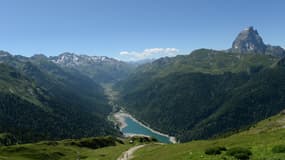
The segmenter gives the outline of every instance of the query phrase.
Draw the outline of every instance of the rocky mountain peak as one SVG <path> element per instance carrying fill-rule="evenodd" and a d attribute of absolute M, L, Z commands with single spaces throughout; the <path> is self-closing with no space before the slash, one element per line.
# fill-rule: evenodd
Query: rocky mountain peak
<path fill-rule="evenodd" d="M 253 32 L 257 32 L 257 30 L 255 30 L 253 26 L 250 26 L 246 28 L 245 27 L 244 31 Z"/>
<path fill-rule="evenodd" d="M 0 57 L 11 57 L 12 55 L 8 52 L 0 50 Z"/>
<path fill-rule="evenodd" d="M 230 52 L 241 53 L 245 54 L 247 53 L 264 54 L 271 55 L 279 57 L 284 57 L 285 55 L 285 50 L 281 47 L 279 46 L 265 45 L 262 38 L 254 27 L 250 26 L 241 31 L 238 35 L 234 41 L 230 50 Z"/>
<path fill-rule="evenodd" d="M 238 34 L 237 38 L 234 41 L 232 45 L 232 50 L 236 52 L 243 53 L 264 53 L 266 49 L 266 46 L 263 41 L 261 37 L 256 30 L 252 27 L 248 27 L 246 28 Z"/>

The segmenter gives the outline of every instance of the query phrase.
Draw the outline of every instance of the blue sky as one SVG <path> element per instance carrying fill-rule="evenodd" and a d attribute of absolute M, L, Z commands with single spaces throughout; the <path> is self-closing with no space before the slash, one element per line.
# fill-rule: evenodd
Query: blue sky
<path fill-rule="evenodd" d="M 285 47 L 285 13 L 284 9 L 285 5 L 285 1 L 279 0 L 270 1 L 260 0 L 144 0 L 0 0 L 1 7 L 0 12 L 0 50 L 5 50 L 15 54 L 30 56 L 37 53 L 42 53 L 46 55 L 57 55 L 65 51 L 74 52 L 79 54 L 98 55 L 103 55 L 120 58 L 126 60 L 131 60 L 169 55 L 182 54 L 188 54 L 193 50 L 199 48 L 225 49 L 230 47 L 232 42 L 239 31 L 248 26 L 253 26 L 259 31 L 265 42 Z"/>

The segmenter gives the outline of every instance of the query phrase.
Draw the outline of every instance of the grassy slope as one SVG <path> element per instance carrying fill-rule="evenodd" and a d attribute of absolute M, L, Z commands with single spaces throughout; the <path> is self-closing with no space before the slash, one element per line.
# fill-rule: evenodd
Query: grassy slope
<path fill-rule="evenodd" d="M 37 90 L 35 83 L 23 75 L 15 69 L 6 65 L 2 64 L 0 64 L 0 91 L 6 93 L 11 93 L 16 95 L 27 101 L 36 105 L 42 106 L 41 102 L 36 98 L 35 94 L 37 94 L 37 92 L 41 92 L 42 91 L 38 88 Z"/>
<path fill-rule="evenodd" d="M 2 152 L 0 158 L 0 160 L 7 160 L 11 159 L 16 160 L 39 160 L 37 159 L 46 160 L 67 160 L 76 159 L 81 156 L 81 159 L 90 160 L 110 160 L 115 159 L 120 156 L 120 154 L 126 150 L 131 146 L 129 145 L 124 145 L 108 147 L 95 150 L 86 148 L 82 148 L 69 146 L 69 147 L 62 145 L 57 146 L 53 147 L 47 147 L 46 145 L 40 144 L 28 144 L 26 145 L 20 145 L 25 148 L 17 147 L 21 150 L 19 151 L 11 151 L 13 152 L 6 151 L 5 150 L 3 154 Z M 0 149 L 2 150 L 1 153 L 4 149 Z M 79 152 L 79 157 L 78 155 Z"/>
<path fill-rule="evenodd" d="M 257 160 L 275 160 L 279 159 L 281 160 L 285 159 L 285 153 L 272 153 L 272 147 L 281 144 L 285 144 L 285 128 L 284 130 L 285 122 L 285 115 L 277 115 L 265 120 L 260 122 L 248 130 L 231 136 L 230 137 L 212 140 L 194 141 L 187 143 L 182 144 L 162 145 L 150 145 L 136 152 L 135 155 L 136 156 L 134 160 L 158 160 L 156 159 L 165 160 L 178 160 L 197 159 L 219 160 L 224 158 L 229 159 L 234 159 L 231 157 L 226 156 L 224 152 L 220 155 L 207 155 L 204 153 L 205 149 L 214 146 L 225 146 L 226 148 L 239 147 L 244 147 L 249 148 L 253 154 L 250 159 Z"/>
<path fill-rule="evenodd" d="M 0 160 L 11 160 L 9 159 L 18 160 L 39 160 L 37 159 L 44 160 L 69 160 L 74 159 L 74 160 L 78 158 L 86 160 L 114 160 L 122 154 L 122 153 L 135 144 L 128 144 L 126 139 L 124 144 L 116 143 L 116 146 L 112 146 L 96 149 L 92 149 L 84 147 L 80 147 L 68 144 L 69 142 L 77 140 L 65 140 L 59 141 L 56 145 L 52 142 L 42 142 L 31 144 L 24 144 L 5 147 L 4 146 L 0 147 Z"/>

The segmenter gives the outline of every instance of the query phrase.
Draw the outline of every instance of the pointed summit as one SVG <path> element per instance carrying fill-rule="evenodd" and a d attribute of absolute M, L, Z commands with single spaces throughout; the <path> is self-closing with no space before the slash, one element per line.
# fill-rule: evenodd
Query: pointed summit
<path fill-rule="evenodd" d="M 238 34 L 237 38 L 234 41 L 232 45 L 232 51 L 240 53 L 264 53 L 266 50 L 266 46 L 256 30 L 251 26 L 246 28 Z"/>
<path fill-rule="evenodd" d="M 257 31 L 253 29 L 255 28 L 252 26 L 250 26 L 246 28 L 243 30 L 252 32 Z"/>
<path fill-rule="evenodd" d="M 241 31 L 236 38 L 233 43 L 231 49 L 229 49 L 230 52 L 248 54 L 246 53 L 264 54 L 271 55 L 279 57 L 284 57 L 285 55 L 285 51 L 282 47 L 278 46 L 266 45 L 264 44 L 263 40 L 259 34 L 257 30 L 256 30 L 251 26 L 250 26 Z"/>

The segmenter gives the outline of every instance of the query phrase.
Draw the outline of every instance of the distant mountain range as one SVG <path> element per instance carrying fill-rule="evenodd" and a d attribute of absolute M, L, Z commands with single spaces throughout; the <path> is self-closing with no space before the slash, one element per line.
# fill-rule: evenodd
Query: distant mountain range
<path fill-rule="evenodd" d="M 73 53 L 71 53 L 65 52 L 67 53 L 63 53 L 58 56 L 52 57 L 50 59 L 57 64 L 59 64 L 68 67 L 75 67 L 87 65 L 99 63 L 118 63 L 119 61 L 112 58 L 111 58 L 104 56 L 93 56 L 81 55 L 77 55 Z"/>
<path fill-rule="evenodd" d="M 53 62 L 65 68 L 69 68 L 74 69 L 82 73 L 100 83 L 113 82 L 124 77 L 126 77 L 129 72 L 134 68 L 131 64 L 111 58 L 104 56 L 93 56 L 81 55 L 77 55 L 73 53 L 66 53 L 68 52 L 61 54 L 58 56 L 48 58 Z"/>
<path fill-rule="evenodd" d="M 80 55 L 68 52 L 60 54 L 59 56 L 46 57 L 45 55 L 41 54 L 35 55 L 30 58 L 19 55 L 14 56 L 9 53 L 4 51 L 0 51 L 0 61 L 11 60 L 13 59 L 20 62 L 26 62 L 32 60 L 43 60 L 52 62 L 66 69 L 70 69 L 78 71 L 83 74 L 93 79 L 98 83 L 105 82 L 110 82 L 115 81 L 124 77 L 134 68 L 134 64 L 132 64 L 104 56 L 96 56 Z"/>
<path fill-rule="evenodd" d="M 157 59 L 141 59 L 143 60 L 131 61 L 126 62 L 137 67 L 138 66 L 145 64 L 150 63 L 156 60 Z"/>

